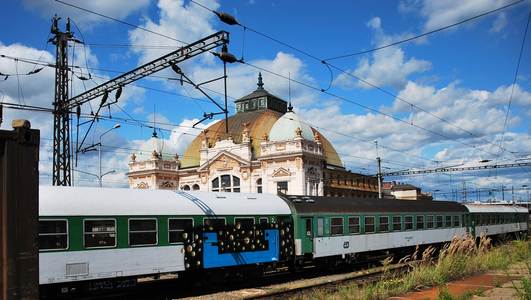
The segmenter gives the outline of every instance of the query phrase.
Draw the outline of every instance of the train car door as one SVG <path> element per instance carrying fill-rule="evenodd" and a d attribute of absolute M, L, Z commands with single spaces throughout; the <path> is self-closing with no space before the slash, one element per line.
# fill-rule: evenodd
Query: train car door
<path fill-rule="evenodd" d="M 313 238 L 314 234 L 313 225 L 313 218 L 311 217 L 302 217 L 301 220 L 302 224 L 301 224 L 303 236 L 302 241 L 302 252 L 305 253 L 313 253 Z"/>

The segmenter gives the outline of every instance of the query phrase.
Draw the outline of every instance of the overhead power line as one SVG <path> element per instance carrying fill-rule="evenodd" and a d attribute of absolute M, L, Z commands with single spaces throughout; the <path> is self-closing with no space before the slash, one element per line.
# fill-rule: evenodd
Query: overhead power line
<path fill-rule="evenodd" d="M 321 59 L 316 56 L 280 40 L 239 23 L 236 20 L 236 23 L 230 25 L 239 25 L 273 41 L 294 50 L 323 64 L 328 67 L 330 72 L 332 68 L 338 71 L 356 79 L 400 101 L 405 103 L 418 110 L 424 112 L 441 121 L 448 124 L 453 127 L 461 130 L 471 136 L 479 139 L 486 143 L 487 143 L 499 148 L 505 152 L 506 149 L 500 145 L 487 140 L 470 131 L 455 124 L 446 119 L 439 116 L 383 88 L 359 77 L 330 63 L 325 60 Z M 501 7 L 492 10 L 444 27 L 438 29 L 430 33 L 426 33 L 421 36 L 423 36 L 450 28 L 461 24 L 490 14 L 507 8 L 524 1 L 520 0 L 508 5 Z M 224 14 L 213 10 L 193 0 L 190 1 L 217 15 Z M 286 79 L 313 89 L 316 88 L 309 85 L 285 76 L 280 76 Z M 390 115 L 382 112 L 376 109 L 370 109 L 377 114 Z M 279 74 L 263 68 L 261 69 L 274 75 L 278 75 Z M 328 89 L 318 88 L 322 92 L 326 92 L 329 88 L 331 84 L 330 82 Z M 496 156 L 496 154 L 486 152 L 491 155 Z M 359 103 L 354 103 L 357 105 L 363 105 Z M 372 51 L 380 50 L 378 49 L 373 49 Z M 485 152 L 484 150 L 480 149 L 480 151 Z M 243 60 L 239 62 L 245 63 Z M 474 145 L 473 149 L 477 149 Z M 224 20 L 220 17 L 223 22 Z M 407 40 L 401 41 L 406 42 Z"/>
<path fill-rule="evenodd" d="M 384 49 L 390 47 L 398 45 L 404 43 L 427 36 L 435 33 L 449 29 L 460 25 L 494 13 L 508 8 L 516 5 L 520 3 L 524 2 L 524 0 L 519 0 L 498 8 L 490 10 L 480 14 L 462 20 L 455 23 L 444 26 L 433 30 L 416 35 L 411 37 L 387 44 L 370 49 L 356 52 L 348 54 L 341 55 L 329 58 L 323 60 L 324 62 L 343 58 L 355 56 L 372 52 Z"/>
<path fill-rule="evenodd" d="M 259 32 L 253 29 L 252 31 L 263 36 L 273 40 L 281 44 L 291 48 L 310 57 L 328 65 L 332 66 L 331 64 L 327 63 L 312 55 L 302 50 L 296 48 L 290 45 L 265 34 Z M 126 22 L 110 17 L 104 15 L 100 13 L 94 12 L 90 10 L 82 8 L 78 6 L 70 5 L 75 8 L 80 9 L 86 12 L 93 13 L 112 20 L 120 22 L 133 27 L 143 29 L 136 25 Z M 415 124 L 415 125 L 408 122 L 400 119 L 391 115 L 392 118 L 401 120 L 401 121 L 419 128 L 423 128 L 429 132 L 439 135 L 448 139 L 448 137 L 434 132 Z M 214 11 L 203 6 L 205 8 L 211 11 L 217 15 L 224 21 L 229 24 L 231 23 L 227 22 L 227 15 L 222 13 L 218 13 Z M 375 112 L 386 115 L 378 110 L 370 108 L 367 108 Z M 464 145 L 470 146 L 474 148 L 477 148 L 477 146 L 468 144 L 461 142 Z M 233 20 L 234 22 L 232 25 L 236 24 L 244 27 L 244 25 L 239 24 L 237 21 Z M 55 1 L 68 5 L 70 4 L 57 0 Z M 493 154 L 489 152 L 478 148 L 481 151 L 488 153 L 492 155 Z M 330 95 L 337 98 L 337 95 L 332 94 Z M 161 35 L 156 32 L 151 32 L 154 34 Z M 345 98 L 338 97 L 342 100 L 345 100 Z M 165 36 L 167 38 L 172 39 L 171 37 Z M 497 10 L 504 9 L 502 8 L 498 8 Z M 222 19 L 224 14 L 225 20 Z M 250 28 L 245 26 L 245 29 L 246 28 L 250 29 Z M 275 72 L 269 72 L 273 74 Z M 194 0 L 193 2 L 197 4 Z M 279 75 L 278 73 L 274 75 Z M 355 104 L 360 104 L 359 102 Z M 518 2 L 513 3 L 517 4 Z M 306 84 L 306 86 L 310 86 Z M 478 17 L 480 16 L 475 16 Z M 147 31 L 150 32 L 152 31 Z M 284 77 L 286 76 L 281 76 Z M 302 82 L 297 82 L 300 83 Z M 456 127 L 459 128 L 461 127 Z"/>
<path fill-rule="evenodd" d="M 461 171 L 485 170 L 490 169 L 516 168 L 525 167 L 530 167 L 531 163 L 524 162 L 524 163 L 500 164 L 487 165 L 481 166 L 459 167 L 450 167 L 444 168 L 446 167 L 424 170 L 413 170 L 403 171 L 384 173 L 383 176 L 399 176 L 420 174 L 437 173 L 441 173 Z"/>
<path fill-rule="evenodd" d="M 76 5 L 59 0 L 54 0 L 57 2 L 64 5 L 68 6 L 99 16 L 103 18 L 109 19 L 122 24 L 141 30 L 175 41 L 181 43 L 188 46 L 188 42 L 183 41 L 179 39 L 148 29 L 147 28 L 136 25 L 123 20 L 108 16 L 98 12 L 81 7 Z"/>
<path fill-rule="evenodd" d="M 505 118 L 501 137 L 500 144 L 501 145 L 503 145 L 504 141 L 504 137 L 505 133 L 511 105 L 515 87 L 520 67 L 522 55 L 524 50 L 526 38 L 530 21 L 531 19 L 531 10 L 528 15 L 527 21 L 524 32 L 520 49 L 519 56 L 518 56 L 516 68 L 512 84 L 511 91 L 508 102 Z"/>

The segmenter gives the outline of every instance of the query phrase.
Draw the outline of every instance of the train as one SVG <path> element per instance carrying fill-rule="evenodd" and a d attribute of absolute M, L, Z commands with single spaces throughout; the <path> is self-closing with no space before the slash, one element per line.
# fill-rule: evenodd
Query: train
<path fill-rule="evenodd" d="M 39 193 L 39 281 L 41 294 L 66 297 L 87 292 L 98 292 L 135 286 L 139 278 L 150 276 L 157 278 L 166 274 L 186 278 L 209 272 L 226 272 L 254 269 L 262 270 L 283 267 L 296 270 L 310 263 L 329 265 L 355 262 L 368 254 L 392 250 L 445 243 L 461 235 L 527 237 L 529 211 L 517 206 L 467 204 L 445 201 L 414 201 L 361 198 L 236 193 L 80 187 L 63 187 L 41 186 Z"/>

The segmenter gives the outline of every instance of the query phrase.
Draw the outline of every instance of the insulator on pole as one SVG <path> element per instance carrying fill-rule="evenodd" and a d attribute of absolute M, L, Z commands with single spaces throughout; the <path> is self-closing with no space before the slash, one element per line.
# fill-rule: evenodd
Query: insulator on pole
<path fill-rule="evenodd" d="M 105 92 L 103 96 L 101 101 L 100 106 L 103 106 L 106 102 L 108 98 L 108 92 Z"/>
<path fill-rule="evenodd" d="M 81 110 L 81 106 L 78 105 L 76 108 L 76 115 L 78 119 L 80 118 Z"/>
<path fill-rule="evenodd" d="M 182 75 L 182 71 L 177 65 L 173 64 L 171 64 L 171 67 L 174 72 L 178 74 Z"/>
<path fill-rule="evenodd" d="M 118 100 L 122 94 L 122 86 L 119 86 L 116 92 L 115 96 L 115 100 Z"/>
<path fill-rule="evenodd" d="M 223 12 L 214 12 L 218 17 L 220 20 L 221 21 L 229 25 L 238 25 L 239 23 L 233 16 L 227 13 Z"/>

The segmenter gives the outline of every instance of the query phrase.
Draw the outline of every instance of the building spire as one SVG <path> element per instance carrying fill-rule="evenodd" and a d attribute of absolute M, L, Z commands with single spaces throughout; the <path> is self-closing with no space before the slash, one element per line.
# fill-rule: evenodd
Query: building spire
<path fill-rule="evenodd" d="M 291 73 L 289 73 L 288 78 L 288 93 L 289 93 L 288 97 L 289 103 L 288 101 L 288 105 L 287 109 L 289 113 L 290 112 L 294 109 L 293 108 L 291 101 Z"/>
<path fill-rule="evenodd" d="M 257 90 L 263 90 L 264 88 L 263 89 L 264 84 L 263 84 L 261 72 L 259 72 L 258 79 L 258 81 L 257 86 L 258 86 Z"/>
<path fill-rule="evenodd" d="M 153 123 L 153 130 L 152 137 L 157 138 L 156 125 L 156 106 L 154 103 Z"/>

